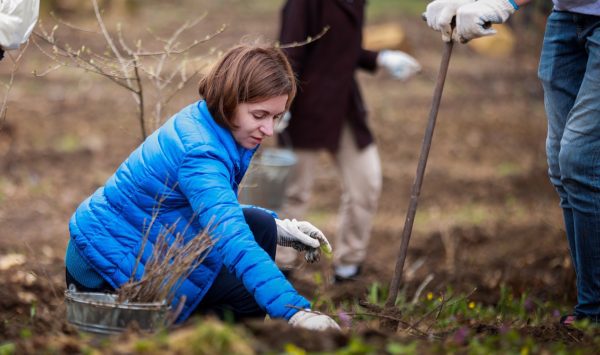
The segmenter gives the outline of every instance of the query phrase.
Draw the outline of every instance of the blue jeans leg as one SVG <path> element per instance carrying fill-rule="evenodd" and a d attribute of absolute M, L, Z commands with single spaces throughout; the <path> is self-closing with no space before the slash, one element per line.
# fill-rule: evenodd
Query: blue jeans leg
<path fill-rule="evenodd" d="M 544 90 L 546 111 L 548 118 L 548 135 L 546 145 L 550 178 L 560 197 L 560 204 L 563 209 L 569 245 L 577 277 L 578 302 L 575 308 L 575 314 L 598 321 L 600 316 L 600 17 L 556 11 L 549 15 L 539 69 L 539 74 Z"/>
<path fill-rule="evenodd" d="M 259 307 L 254 298 L 247 290 L 241 281 L 224 267 L 222 267 L 215 281 L 202 300 L 195 312 L 202 314 L 207 314 L 212 313 L 224 319 L 227 314 L 231 314 L 235 320 L 250 318 L 264 317 L 267 313 Z M 257 243 L 268 253 L 272 260 L 275 260 L 275 255 L 277 243 L 277 230 L 274 218 L 266 212 L 253 208 L 246 208 L 243 210 L 246 221 L 250 228 L 254 236 Z"/>

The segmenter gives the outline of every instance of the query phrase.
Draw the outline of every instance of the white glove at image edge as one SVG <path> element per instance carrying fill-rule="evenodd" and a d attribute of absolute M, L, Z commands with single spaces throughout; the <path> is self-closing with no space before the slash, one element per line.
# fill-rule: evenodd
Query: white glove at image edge
<path fill-rule="evenodd" d="M 0 2 L 0 35 L 0 47 L 7 49 L 16 49 L 27 40 L 37 21 L 39 12 L 39 0 L 6 0 Z"/>
<path fill-rule="evenodd" d="M 310 308 L 306 310 L 300 310 L 289 319 L 288 323 L 295 327 L 299 327 L 311 330 L 316 330 L 321 331 L 331 329 L 337 330 L 341 330 L 340 326 L 330 317 L 326 315 L 311 311 Z"/>
<path fill-rule="evenodd" d="M 331 253 L 331 246 L 324 234 L 309 222 L 286 219 L 283 220 L 275 219 L 277 227 L 278 238 L 277 243 L 282 246 L 287 247 L 291 247 L 298 251 L 306 251 L 305 258 L 310 263 L 318 261 L 320 257 L 320 251 L 322 248 L 324 252 Z"/>

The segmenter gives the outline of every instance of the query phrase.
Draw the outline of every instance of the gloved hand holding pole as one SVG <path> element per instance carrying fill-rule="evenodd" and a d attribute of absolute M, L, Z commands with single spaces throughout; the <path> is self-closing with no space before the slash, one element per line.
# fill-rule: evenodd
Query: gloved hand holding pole
<path fill-rule="evenodd" d="M 530 0 L 437 0 L 430 3 L 427 7 L 424 16 L 429 26 L 436 31 L 441 31 L 443 41 L 449 42 L 451 36 L 454 41 L 464 43 L 479 37 L 492 35 L 497 32 L 490 25 L 503 23 L 522 5 Z M 456 27 L 453 33 L 451 30 L 451 21 L 455 18 Z"/>

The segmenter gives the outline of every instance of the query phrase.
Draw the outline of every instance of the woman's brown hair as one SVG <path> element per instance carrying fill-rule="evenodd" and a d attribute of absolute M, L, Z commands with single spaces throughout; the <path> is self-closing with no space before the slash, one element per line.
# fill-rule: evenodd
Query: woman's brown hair
<path fill-rule="evenodd" d="M 296 83 L 293 71 L 284 53 L 278 48 L 256 45 L 238 45 L 227 52 L 220 58 L 207 75 L 200 80 L 199 87 L 199 94 L 206 101 L 208 109 L 217 123 L 226 128 L 234 129 L 233 119 L 237 108 L 240 103 L 252 103 L 273 97 L 284 95 L 288 95 L 286 106 L 287 110 L 296 93 Z"/>

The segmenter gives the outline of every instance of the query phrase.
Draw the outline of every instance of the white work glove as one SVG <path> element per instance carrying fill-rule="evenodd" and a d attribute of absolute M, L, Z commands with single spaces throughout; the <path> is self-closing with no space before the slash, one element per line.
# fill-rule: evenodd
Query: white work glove
<path fill-rule="evenodd" d="M 463 43 L 475 38 L 497 34 L 496 31 L 489 25 L 493 23 L 499 24 L 504 22 L 519 8 L 508 0 L 479 0 L 463 6 L 458 9 L 456 15 L 456 29 L 453 35 L 454 40 Z"/>
<path fill-rule="evenodd" d="M 437 31 L 441 32 L 443 41 L 448 42 L 452 39 L 452 30 L 451 23 L 459 8 L 464 5 L 475 2 L 475 0 L 437 0 L 427 4 L 426 11 L 423 15 L 428 23 L 428 26 Z"/>
<path fill-rule="evenodd" d="M 288 323 L 295 327 L 299 327 L 312 330 L 316 330 L 321 331 L 331 329 L 337 330 L 341 330 L 340 326 L 331 318 L 329 316 L 315 312 L 310 311 L 310 309 L 305 310 L 300 310 L 289 319 Z"/>
<path fill-rule="evenodd" d="M 401 51 L 391 50 L 382 50 L 377 57 L 377 65 L 383 67 L 394 77 L 400 80 L 406 80 L 421 71 L 421 66 L 417 60 L 411 56 Z"/>
<path fill-rule="evenodd" d="M 39 10 L 39 0 L 0 0 L 0 47 L 7 49 L 14 49 L 18 48 L 20 44 L 25 43 L 33 29 L 38 18 Z"/>
<path fill-rule="evenodd" d="M 519 7 L 511 0 L 480 0 L 476 1 L 468 0 L 436 0 L 428 5 L 425 14 L 428 24 L 432 29 L 442 31 L 442 37 L 444 41 L 450 41 L 450 32 L 454 41 L 465 43 L 472 39 L 495 34 L 497 32 L 489 25 L 493 23 L 504 23 Z M 452 33 L 451 24 L 453 16 L 456 16 L 456 30 Z"/>
<path fill-rule="evenodd" d="M 305 258 L 307 262 L 311 263 L 319 261 L 321 247 L 327 253 L 331 253 L 332 248 L 324 234 L 317 228 L 308 222 L 286 219 L 285 220 L 275 219 L 277 227 L 278 238 L 277 243 L 282 246 L 287 247 L 291 247 L 299 251 L 305 251 Z"/>

